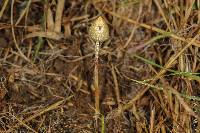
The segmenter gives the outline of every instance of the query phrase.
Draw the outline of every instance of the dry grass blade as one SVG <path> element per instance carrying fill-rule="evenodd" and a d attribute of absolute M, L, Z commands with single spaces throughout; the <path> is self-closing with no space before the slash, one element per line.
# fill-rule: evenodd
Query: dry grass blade
<path fill-rule="evenodd" d="M 53 31 L 54 29 L 54 24 L 53 15 L 51 10 L 50 7 L 49 7 L 47 11 L 47 30 L 49 31 Z"/>
<path fill-rule="evenodd" d="M 154 133 L 155 124 L 154 126 L 155 122 L 155 108 L 154 106 L 152 110 L 151 108 L 151 113 L 150 122 L 149 131 L 150 133 Z"/>
<path fill-rule="evenodd" d="M 171 28 L 171 27 L 168 21 L 162 8 L 161 7 L 161 6 L 158 0 L 154 0 L 155 3 L 159 10 L 159 11 L 161 14 L 170 32 L 172 31 Z"/>
<path fill-rule="evenodd" d="M 190 42 L 180 51 L 172 56 L 165 65 L 164 67 L 165 69 L 163 69 L 156 75 L 155 75 L 150 83 L 150 84 L 154 84 L 157 80 L 163 76 L 166 71 L 166 68 L 167 69 L 171 67 L 173 63 L 186 49 L 191 46 L 199 35 L 198 33 L 191 41 L 192 42 Z M 123 108 L 124 110 L 130 108 L 131 105 L 132 107 L 132 104 L 136 101 L 142 96 L 143 96 L 145 92 L 150 88 L 148 87 L 146 87 L 140 91 L 137 96 L 130 100 Z"/>
<path fill-rule="evenodd" d="M 62 16 L 64 8 L 65 2 L 65 0 L 58 0 L 57 2 L 59 3 L 57 3 L 56 16 L 55 21 L 54 32 L 59 33 L 61 32 L 61 28 Z"/>
<path fill-rule="evenodd" d="M 186 111 L 191 115 L 197 118 L 198 119 L 200 119 L 200 116 L 196 115 L 194 111 L 185 103 L 183 99 L 180 95 L 175 89 L 171 88 L 170 90 L 172 90 L 172 91 L 176 96 L 180 103 L 181 104 L 182 104 Z"/>
<path fill-rule="evenodd" d="M 28 12 L 30 4 L 31 4 L 31 0 L 30 0 L 27 2 L 27 6 L 26 7 L 20 15 L 20 16 L 16 23 L 15 24 L 16 27 L 20 22 L 24 16 L 26 12 Z"/>
<path fill-rule="evenodd" d="M 192 10 L 192 9 L 194 5 L 195 0 L 190 0 L 192 1 L 188 3 L 190 3 L 188 9 L 186 7 L 186 12 L 184 20 L 184 24 L 186 25 L 189 18 L 191 14 Z"/>
<path fill-rule="evenodd" d="M 69 100 L 74 96 L 71 96 L 63 100 L 57 102 L 45 108 L 38 111 L 33 115 L 32 115 L 29 117 L 23 120 L 19 123 L 18 123 L 10 129 L 7 131 L 6 132 L 6 133 L 10 133 L 11 132 L 15 129 L 21 125 L 23 124 L 21 123 L 26 123 L 32 120 L 37 117 L 42 115 L 47 112 L 48 112 L 57 108 L 67 100 Z"/>
<path fill-rule="evenodd" d="M 113 64 L 111 64 L 112 71 L 112 75 L 114 80 L 115 90 L 114 88 L 115 92 L 115 93 L 118 105 L 119 109 L 121 107 L 121 103 L 120 92 L 118 83 L 117 76 L 115 70 L 115 68 Z"/>
<path fill-rule="evenodd" d="M 10 28 L 12 29 L 12 34 L 14 42 L 15 45 L 21 57 L 25 59 L 26 61 L 30 62 L 30 61 L 23 53 L 20 49 L 15 36 L 14 27 Z M 11 9 L 11 25 L 14 25 L 13 18 L 13 12 L 14 0 L 12 0 Z"/>
<path fill-rule="evenodd" d="M 124 75 L 123 76 L 132 81 L 142 85 L 145 85 L 149 88 L 154 88 L 158 90 L 163 90 L 165 89 L 169 91 L 169 90 L 174 94 L 176 95 L 179 101 L 184 107 L 187 112 L 192 115 L 198 119 L 199 119 L 199 116 L 195 114 L 193 110 L 186 104 L 181 96 L 181 94 L 174 89 L 170 87 L 170 89 L 166 88 L 158 87 L 147 83 L 143 81 L 139 81 L 132 79 L 131 79 L 128 77 Z M 139 99 L 140 96 L 141 98 L 141 94 L 137 94 L 133 100 L 132 98 L 132 101 L 127 104 L 124 106 L 123 105 L 123 110 L 127 110 L 125 109 L 130 108 L 130 106 L 134 105 L 134 102 Z M 187 96 L 183 96 L 186 98 L 187 98 Z M 196 99 L 198 100 L 200 100 L 200 99 Z M 195 100 L 195 99 L 191 99 L 194 100 Z M 190 99 L 189 97 L 188 99 Z"/>
<path fill-rule="evenodd" d="M 9 1 L 10 0 L 5 0 L 2 8 L 0 12 L 0 20 L 2 16 L 3 15 Z"/>
<path fill-rule="evenodd" d="M 36 37 L 42 37 L 56 40 L 59 40 L 64 37 L 63 36 L 62 34 L 55 33 L 57 32 L 51 32 L 49 31 L 45 32 L 41 31 L 39 32 L 35 32 L 27 34 L 24 39 L 26 39 Z"/>
<path fill-rule="evenodd" d="M 104 11 L 114 16 L 124 20 L 135 25 L 137 25 L 141 27 L 143 27 L 150 30 L 155 31 L 164 35 L 168 35 L 173 38 L 184 42 L 190 43 L 192 38 L 190 38 L 186 39 L 175 34 L 170 32 L 168 32 L 159 28 L 145 24 L 146 23 L 138 23 L 138 22 L 123 16 L 109 10 L 105 9 L 104 10 Z M 193 44 L 192 45 L 199 47 L 200 47 L 200 42 L 198 40 L 194 40 Z"/>
<path fill-rule="evenodd" d="M 37 131 L 36 131 L 30 127 L 25 123 L 19 119 L 15 116 L 13 115 L 14 118 L 22 125 L 31 131 L 35 133 L 37 133 Z"/>

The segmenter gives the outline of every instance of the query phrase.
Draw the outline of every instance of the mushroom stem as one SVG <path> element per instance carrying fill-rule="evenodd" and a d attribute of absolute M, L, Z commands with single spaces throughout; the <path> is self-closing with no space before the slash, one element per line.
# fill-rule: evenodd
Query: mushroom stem
<path fill-rule="evenodd" d="M 95 60 L 98 65 L 99 52 L 100 48 L 100 42 L 98 40 L 95 44 Z"/>
<path fill-rule="evenodd" d="M 95 112 L 96 118 L 97 118 L 100 112 L 99 101 L 100 103 L 100 96 L 99 81 L 99 77 L 98 62 L 99 54 L 100 44 L 98 40 L 95 44 L 95 61 L 94 76 L 94 80 L 95 94 Z"/>
<path fill-rule="evenodd" d="M 95 111 L 96 109 L 95 113 L 97 116 L 100 112 L 99 103 L 100 95 L 99 97 L 100 93 L 99 84 L 98 78 L 99 79 L 98 73 L 99 75 L 98 70 L 98 64 L 95 64 L 94 73 L 94 80 L 95 94 Z"/>
<path fill-rule="evenodd" d="M 98 63 L 98 59 L 99 47 L 99 43 L 96 43 L 95 48 L 95 61 L 94 76 L 94 80 L 95 96 L 95 115 L 96 127 L 98 127 L 98 120 L 100 112 L 100 95 L 99 80 L 99 76 Z"/>

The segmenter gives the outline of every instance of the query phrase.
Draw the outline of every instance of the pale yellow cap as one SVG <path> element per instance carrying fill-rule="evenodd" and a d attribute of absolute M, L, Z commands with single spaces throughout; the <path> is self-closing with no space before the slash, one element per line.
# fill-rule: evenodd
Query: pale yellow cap
<path fill-rule="evenodd" d="M 104 19 L 100 16 L 101 17 L 99 17 L 95 20 L 94 20 L 89 28 L 89 35 L 92 40 L 96 42 L 102 42 L 106 41 L 109 37 L 109 28 L 107 24 Z"/>

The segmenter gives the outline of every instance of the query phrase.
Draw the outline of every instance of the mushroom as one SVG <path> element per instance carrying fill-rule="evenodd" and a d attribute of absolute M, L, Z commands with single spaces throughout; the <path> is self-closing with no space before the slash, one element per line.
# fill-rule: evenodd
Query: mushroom
<path fill-rule="evenodd" d="M 108 39 L 109 37 L 109 28 L 107 24 L 103 18 L 104 17 L 99 16 L 101 17 L 99 17 L 93 21 L 90 27 L 89 28 L 89 36 L 95 43 L 95 57 L 97 61 L 98 59 L 99 49 L 100 47 L 100 43 L 102 43 Z"/>

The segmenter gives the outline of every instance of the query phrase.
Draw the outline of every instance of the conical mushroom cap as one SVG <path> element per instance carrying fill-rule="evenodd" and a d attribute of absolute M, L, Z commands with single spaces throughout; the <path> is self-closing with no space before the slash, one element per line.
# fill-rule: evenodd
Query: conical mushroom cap
<path fill-rule="evenodd" d="M 106 41 L 109 37 L 109 28 L 104 19 L 100 16 L 101 17 L 99 17 L 95 20 L 93 21 L 89 29 L 89 35 L 92 40 L 96 42 L 102 42 Z"/>

